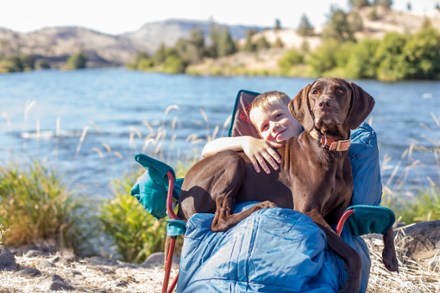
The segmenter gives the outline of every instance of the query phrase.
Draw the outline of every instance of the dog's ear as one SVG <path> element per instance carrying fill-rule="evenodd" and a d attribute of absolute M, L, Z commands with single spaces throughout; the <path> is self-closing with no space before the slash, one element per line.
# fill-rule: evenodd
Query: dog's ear
<path fill-rule="evenodd" d="M 299 92 L 289 103 L 289 109 L 292 114 L 298 121 L 303 127 L 306 131 L 310 131 L 313 129 L 314 125 L 313 117 L 311 116 L 311 112 L 309 107 L 308 96 L 310 89 L 313 86 L 309 84 L 301 90 Z"/>
<path fill-rule="evenodd" d="M 352 95 L 351 104 L 347 120 L 348 122 L 348 126 L 352 129 L 356 129 L 367 117 L 371 112 L 375 104 L 373 97 L 366 92 L 360 87 L 354 83 L 350 82 L 347 82 L 350 87 L 352 91 Z"/>

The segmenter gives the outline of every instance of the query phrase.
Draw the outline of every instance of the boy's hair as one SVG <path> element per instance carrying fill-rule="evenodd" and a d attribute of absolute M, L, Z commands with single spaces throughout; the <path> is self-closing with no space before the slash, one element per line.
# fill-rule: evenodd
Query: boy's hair
<path fill-rule="evenodd" d="M 258 95 L 254 99 L 250 105 L 249 112 L 253 110 L 252 109 L 256 108 L 260 108 L 264 110 L 269 106 L 272 105 L 288 105 L 291 99 L 288 95 L 282 92 L 278 91 L 270 91 Z"/>

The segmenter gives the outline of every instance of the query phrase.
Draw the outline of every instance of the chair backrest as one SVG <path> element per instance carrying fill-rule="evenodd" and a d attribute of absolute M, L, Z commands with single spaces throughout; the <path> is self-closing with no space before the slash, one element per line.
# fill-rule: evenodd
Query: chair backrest
<path fill-rule="evenodd" d="M 240 90 L 237 95 L 234 107 L 232 114 L 231 122 L 228 134 L 230 136 L 248 136 L 259 137 L 259 133 L 255 128 L 250 121 L 249 114 L 249 110 L 250 105 L 253 100 L 259 93 L 245 90 Z"/>

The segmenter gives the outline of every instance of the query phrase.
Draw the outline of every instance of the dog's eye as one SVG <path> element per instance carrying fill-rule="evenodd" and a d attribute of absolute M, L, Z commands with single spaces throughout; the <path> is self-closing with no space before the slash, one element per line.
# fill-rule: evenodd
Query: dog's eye
<path fill-rule="evenodd" d="M 313 89 L 311 92 L 311 94 L 315 95 L 318 94 L 318 90 L 317 89 Z"/>
<path fill-rule="evenodd" d="M 341 95 L 345 93 L 345 89 L 341 87 L 339 87 L 336 89 L 336 93 L 340 95 Z"/>

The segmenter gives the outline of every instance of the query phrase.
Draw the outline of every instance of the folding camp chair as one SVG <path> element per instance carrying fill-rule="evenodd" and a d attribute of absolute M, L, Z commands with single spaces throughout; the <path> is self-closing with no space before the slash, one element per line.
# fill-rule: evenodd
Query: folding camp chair
<path fill-rule="evenodd" d="M 176 179 L 174 171 L 171 167 L 164 163 L 142 154 L 137 154 L 134 159 L 147 169 L 148 176 L 144 176 L 132 189 L 131 194 L 136 197 L 149 213 L 159 219 L 168 215 L 167 234 L 170 238 L 170 243 L 167 254 L 162 292 L 172 292 L 177 284 L 179 274 L 177 274 L 169 287 L 169 281 L 174 249 L 177 237 L 185 234 L 186 222 L 178 218 L 173 210 L 173 201 L 178 199 L 182 179 Z M 391 227 L 395 220 L 394 213 L 388 208 L 377 206 L 380 202 L 380 186 L 380 179 L 370 176 L 373 171 L 370 165 L 366 171 L 360 170 L 366 174 L 355 174 L 355 180 L 366 180 L 372 182 L 376 186 L 375 190 L 363 182 L 359 187 L 364 193 L 373 192 L 377 195 L 373 199 L 363 196 L 355 196 L 363 199 L 353 201 L 355 205 L 348 207 L 335 228 L 336 233 L 340 236 L 344 227 L 349 230 L 352 235 L 358 236 L 371 233 L 385 234 Z M 249 121 L 248 112 L 249 105 L 258 93 L 244 90 L 238 92 L 232 115 L 232 121 L 229 130 L 229 136 L 250 135 L 258 138 L 258 133 Z M 364 137 L 356 137 L 358 141 Z M 374 180 L 379 180 L 379 184 Z M 378 168 L 378 160 L 376 164 Z M 367 178 L 369 176 L 373 179 Z"/>

